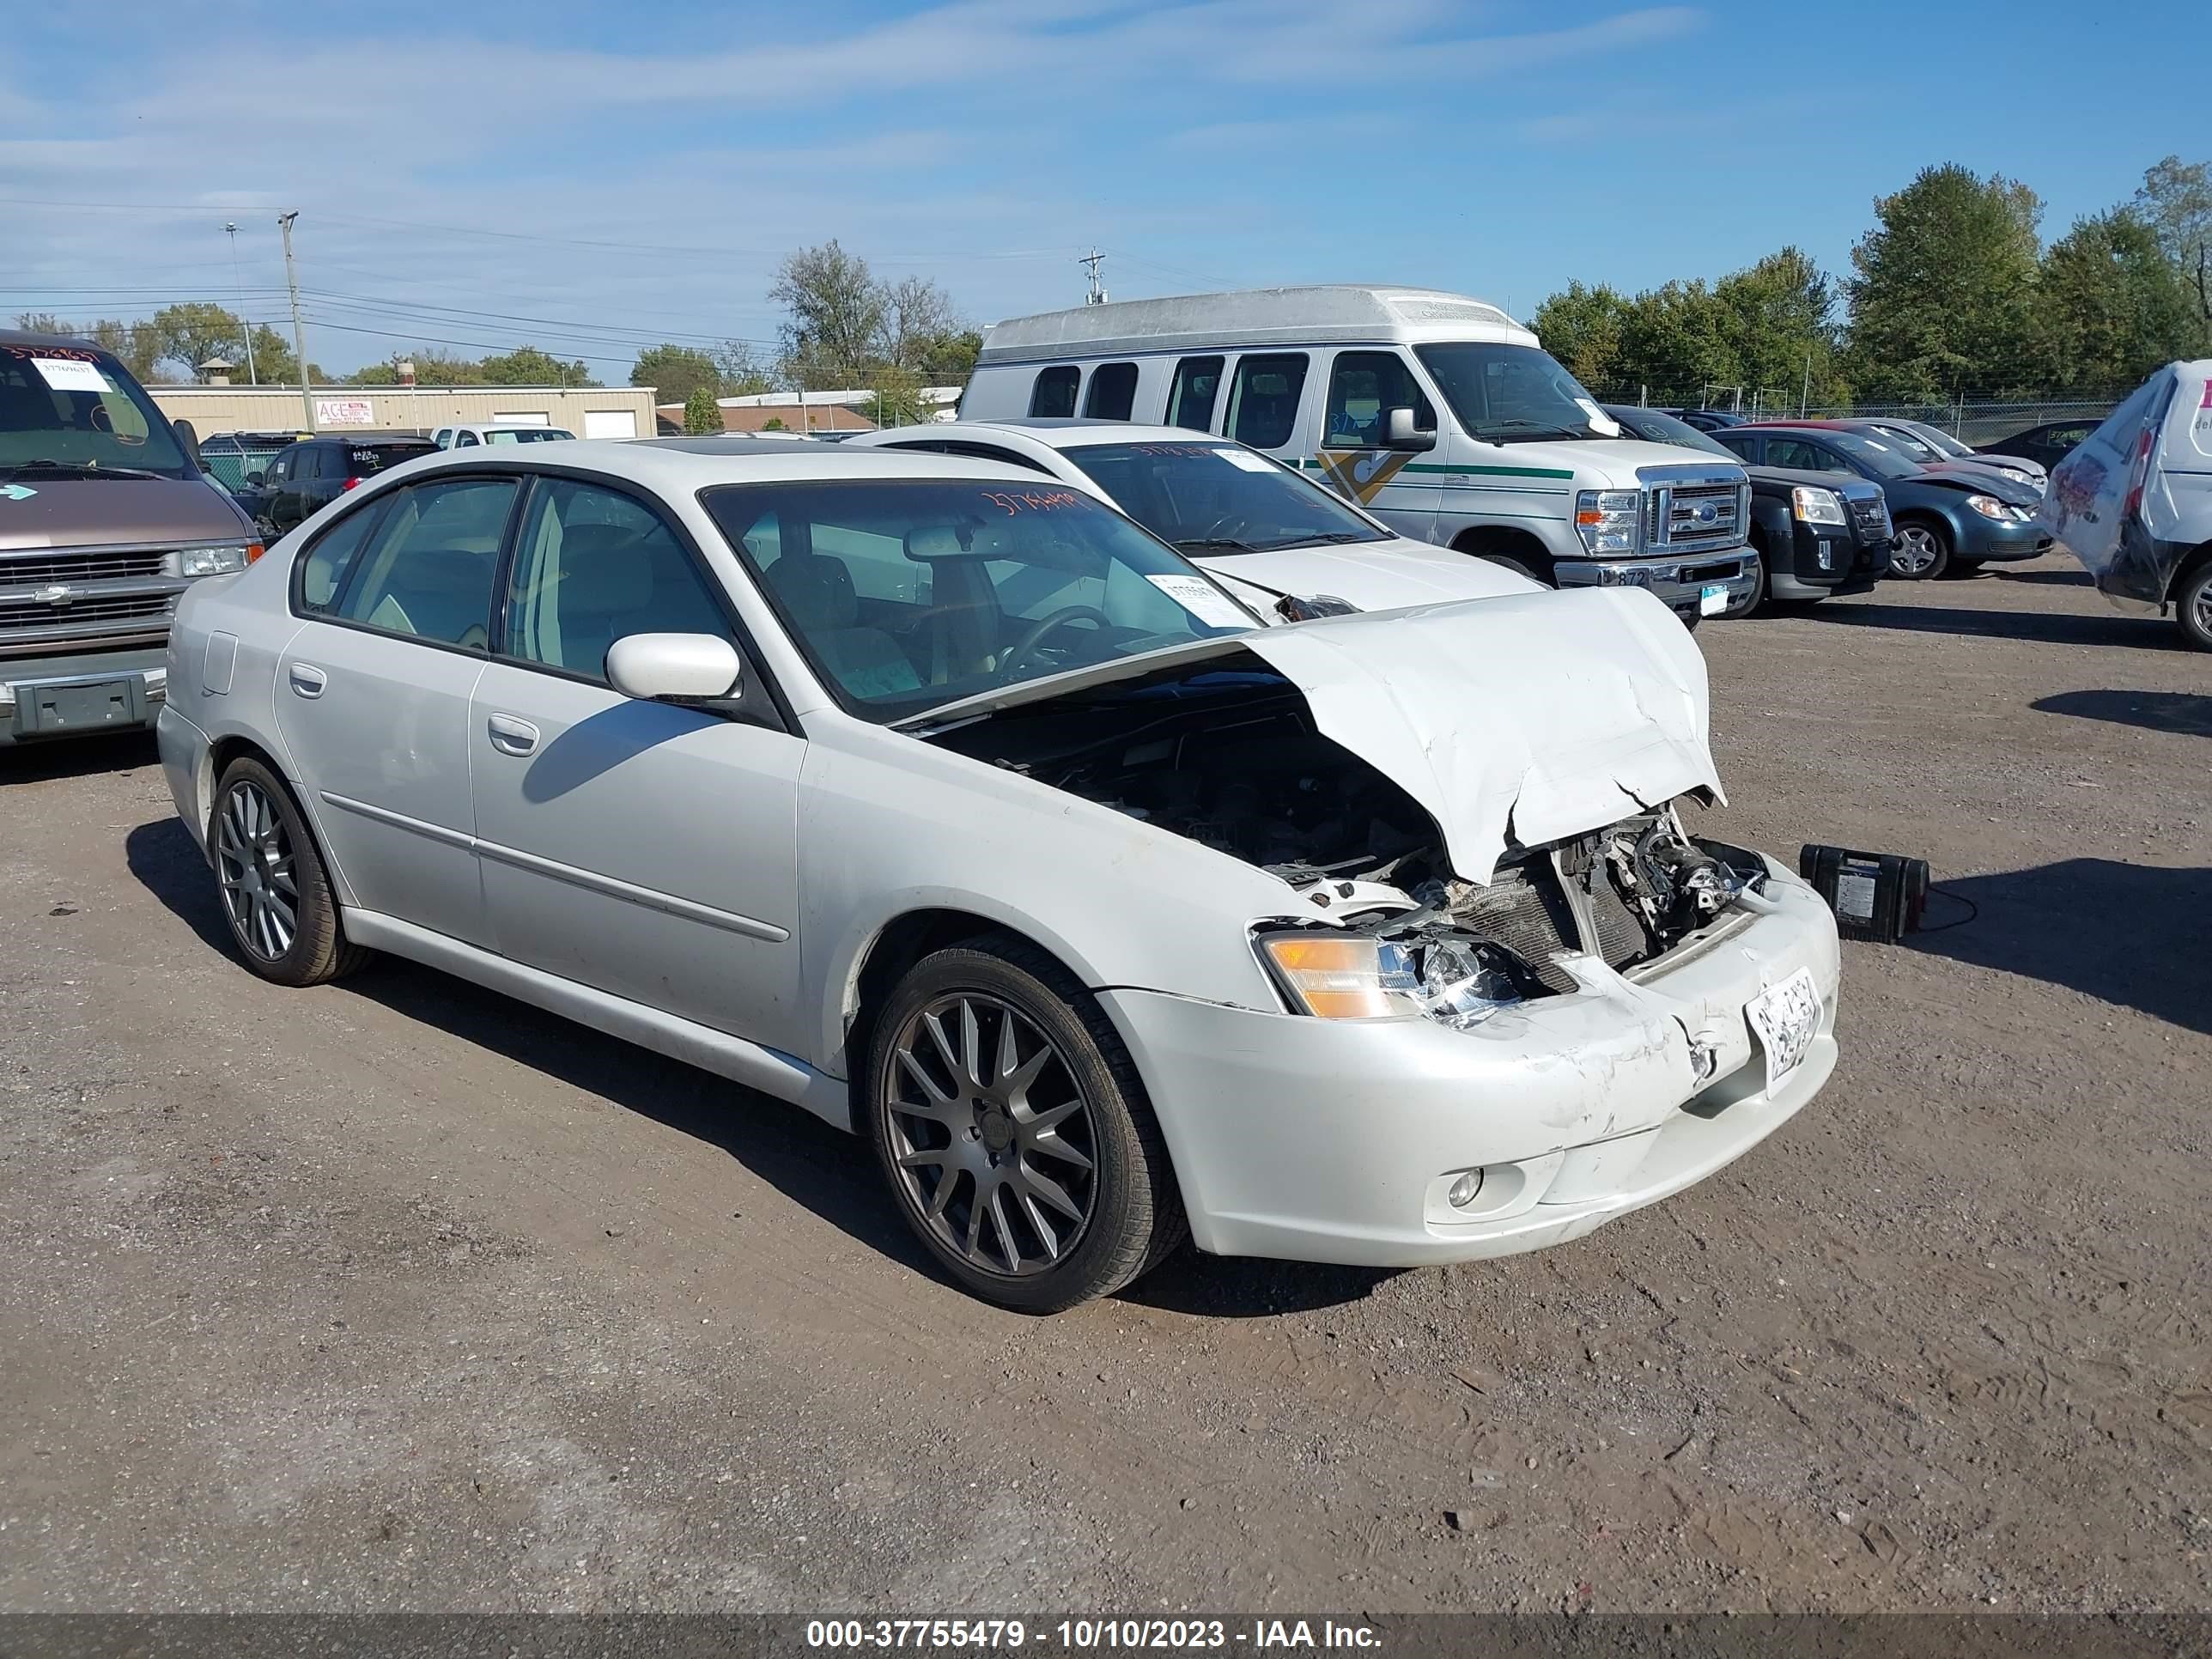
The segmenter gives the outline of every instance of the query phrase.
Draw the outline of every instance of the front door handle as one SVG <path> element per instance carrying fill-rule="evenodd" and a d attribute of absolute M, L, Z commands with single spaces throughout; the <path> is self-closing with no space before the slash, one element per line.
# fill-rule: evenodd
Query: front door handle
<path fill-rule="evenodd" d="M 328 682 L 325 672 L 309 664 L 295 662 L 289 665 L 288 674 L 289 684 L 294 692 L 301 698 L 313 700 L 323 695 Z"/>
<path fill-rule="evenodd" d="M 526 757 L 533 752 L 539 740 L 539 730 L 530 722 L 511 715 L 495 713 L 489 717 L 487 724 L 489 738 L 495 748 L 510 756 Z"/>

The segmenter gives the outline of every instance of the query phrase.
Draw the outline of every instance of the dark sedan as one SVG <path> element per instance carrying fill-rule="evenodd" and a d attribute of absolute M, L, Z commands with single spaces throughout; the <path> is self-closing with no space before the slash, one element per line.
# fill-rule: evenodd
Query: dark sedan
<path fill-rule="evenodd" d="M 1978 453 L 1989 457 L 2014 457 L 2036 462 L 2049 472 L 2101 424 L 2098 419 L 2074 419 L 2034 426 L 1991 444 L 1980 446 Z"/>
<path fill-rule="evenodd" d="M 2039 494 L 1998 472 L 1966 464 L 1921 466 L 1895 444 L 1853 432 L 1801 425 L 1739 426 L 1714 434 L 1721 444 L 1746 462 L 1820 471 L 1850 472 L 1882 485 L 1897 535 L 1888 574 L 1905 580 L 1931 579 L 1947 573 L 1968 574 L 1983 563 L 2029 560 L 2050 550 L 2053 539 L 2037 523 Z"/>
<path fill-rule="evenodd" d="M 1747 601 L 1723 616 L 1747 615 L 1768 600 L 1799 604 L 1870 590 L 1888 568 L 1893 536 L 1884 492 L 1879 485 L 1862 479 L 1767 466 L 1747 467 L 1753 493 L 1747 540 L 1761 558 L 1761 586 Z M 1637 406 L 1607 405 L 1605 410 L 1632 436 L 1645 441 L 1672 444 L 1730 459 L 1737 457 L 1712 436 L 1664 410 Z"/>

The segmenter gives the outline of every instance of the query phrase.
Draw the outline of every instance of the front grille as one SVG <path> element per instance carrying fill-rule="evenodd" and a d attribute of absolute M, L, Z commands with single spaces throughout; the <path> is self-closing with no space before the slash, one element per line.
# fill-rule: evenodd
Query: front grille
<path fill-rule="evenodd" d="M 159 577 L 165 574 L 167 554 L 159 550 L 118 551 L 61 552 L 0 556 L 0 588 L 35 582 L 74 581 L 128 578 Z"/>
<path fill-rule="evenodd" d="M 1889 538 L 1893 532 L 1885 497 L 1877 496 L 1871 498 L 1850 498 L 1849 504 L 1856 532 L 1861 540 L 1881 541 Z"/>
<path fill-rule="evenodd" d="M 1548 990 L 1563 994 L 1576 990 L 1576 981 L 1551 958 L 1558 952 L 1573 951 L 1576 932 L 1571 914 L 1548 862 L 1540 867 L 1527 864 L 1501 866 L 1488 888 L 1473 888 L 1454 900 L 1451 908 L 1456 922 L 1507 947 L 1522 958 Z"/>
<path fill-rule="evenodd" d="M 78 596 L 67 604 L 56 605 L 35 599 L 0 599 L 0 629 L 50 629 L 90 622 L 165 620 L 170 613 L 176 596 L 172 592 Z"/>
<path fill-rule="evenodd" d="M 1654 550 L 1730 544 L 1741 539 L 1743 526 L 1743 488 L 1728 483 L 1657 485 L 1649 492 L 1648 542 Z"/>

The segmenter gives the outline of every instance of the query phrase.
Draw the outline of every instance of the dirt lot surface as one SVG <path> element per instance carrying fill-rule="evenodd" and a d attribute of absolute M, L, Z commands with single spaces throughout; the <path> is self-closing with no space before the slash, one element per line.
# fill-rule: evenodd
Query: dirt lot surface
<path fill-rule="evenodd" d="M 1182 1255 L 1126 1297 L 1045 1322 L 996 1313 L 940 1283 L 899 1228 L 855 1144 L 786 1108 L 425 970 L 386 962 L 340 987 L 287 994 L 243 970 L 145 742 L 0 754 L 0 1607 L 14 1609 L 689 1608 L 975 1613 L 1226 1609 L 2212 1607 L 2212 1261 L 2204 1210 L 2212 1129 L 2212 659 L 2185 653 L 2171 626 L 2118 617 L 2057 558 L 2011 573 L 1832 602 L 1813 616 L 1707 627 L 1719 756 L 1735 803 L 1705 823 L 1788 857 L 1806 840 L 1922 854 L 1979 918 L 1897 949 L 1847 945 L 1839 1072 L 1824 1096 L 1771 1141 L 1705 1185 L 1550 1254 L 1400 1276 Z"/>

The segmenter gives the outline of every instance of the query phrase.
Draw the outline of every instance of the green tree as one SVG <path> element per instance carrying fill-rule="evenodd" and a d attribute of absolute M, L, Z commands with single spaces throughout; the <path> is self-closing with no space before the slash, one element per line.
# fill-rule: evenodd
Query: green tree
<path fill-rule="evenodd" d="M 1925 401 L 1958 394 L 2000 395 L 2032 389 L 2031 313 L 2037 270 L 2039 201 L 2026 185 L 1996 176 L 1981 180 L 1961 166 L 1925 167 L 1903 191 L 1876 201 L 1877 223 L 1853 249 L 1849 343 L 1852 382 L 1863 398 Z"/>
<path fill-rule="evenodd" d="M 1843 401 L 1848 392 L 1838 360 L 1833 295 L 1827 278 L 1801 249 L 1787 246 L 1745 270 L 1723 277 L 1714 286 L 1713 301 L 1735 359 L 1728 381 L 1745 387 L 1747 398 L 1755 392 L 1780 390 L 1825 404 Z"/>
<path fill-rule="evenodd" d="M 195 301 L 171 305 L 155 313 L 149 324 L 158 342 L 157 363 L 165 362 L 188 377 L 196 375 L 199 363 L 216 356 L 244 366 L 246 331 L 242 321 L 226 307 L 210 302 Z"/>
<path fill-rule="evenodd" d="M 712 353 L 699 348 L 665 343 L 641 351 L 629 376 L 630 386 L 654 388 L 658 403 L 689 403 L 694 391 L 706 387 L 711 398 L 720 392 L 723 371 Z"/>
<path fill-rule="evenodd" d="M 682 430 L 687 434 L 698 435 L 720 434 L 726 429 L 714 386 L 703 384 L 694 386 L 684 401 Z"/>
<path fill-rule="evenodd" d="M 1633 384 L 1638 376 L 1625 370 L 1622 352 L 1623 321 L 1631 303 L 1608 285 L 1588 286 L 1573 280 L 1564 292 L 1549 296 L 1537 309 L 1531 322 L 1544 347 L 1587 386 L 1617 391 L 1624 383 Z"/>
<path fill-rule="evenodd" d="M 760 365 L 750 346 L 743 341 L 725 340 L 712 354 L 720 374 L 719 395 L 725 397 L 757 395 L 775 390 L 775 382 L 770 374 Z"/>
<path fill-rule="evenodd" d="M 940 386 L 964 386 L 973 371 L 983 342 L 981 331 L 971 327 L 960 327 L 941 335 L 933 341 L 923 354 L 919 368 L 927 384 Z"/>
<path fill-rule="evenodd" d="M 764 431 L 785 431 L 788 429 L 783 420 L 779 416 L 771 416 L 763 422 L 761 429 Z"/>
<path fill-rule="evenodd" d="M 162 352 L 161 342 L 151 323 L 144 321 L 129 322 L 105 318 L 97 321 L 87 331 L 87 336 L 121 361 L 134 376 L 142 380 L 151 380 Z"/>
<path fill-rule="evenodd" d="M 2191 295 L 2154 229 L 2127 208 L 2081 221 L 2049 250 L 2042 265 L 2035 308 L 2038 341 L 2047 389 L 2100 394 L 2133 386 L 2158 367 L 2191 350 L 2202 333 Z"/>
<path fill-rule="evenodd" d="M 873 276 L 865 259 L 848 253 L 835 241 L 793 252 L 782 262 L 768 297 L 787 313 L 781 331 L 787 374 L 804 389 L 818 390 L 859 385 L 883 359 L 884 339 L 890 311 L 889 290 Z"/>
<path fill-rule="evenodd" d="M 933 411 L 922 398 L 924 382 L 920 374 L 913 369 L 889 364 L 875 372 L 872 383 L 873 396 L 861 410 L 878 428 L 920 424 L 930 419 Z"/>
<path fill-rule="evenodd" d="M 72 336 L 77 331 L 74 326 L 51 312 L 27 312 L 18 313 L 15 318 L 15 327 L 25 331 L 51 335 Z"/>
<path fill-rule="evenodd" d="M 2178 155 L 2170 155 L 2146 170 L 2143 185 L 2134 198 L 2135 214 L 2150 228 L 2160 248 L 2194 296 L 2199 326 L 2196 344 L 2199 349 L 2212 349 L 2212 162 L 2183 163 Z"/>
<path fill-rule="evenodd" d="M 489 385 L 576 387 L 597 386 L 583 361 L 565 362 L 534 346 L 525 345 L 506 353 L 488 356 L 477 366 L 483 383 Z"/>

